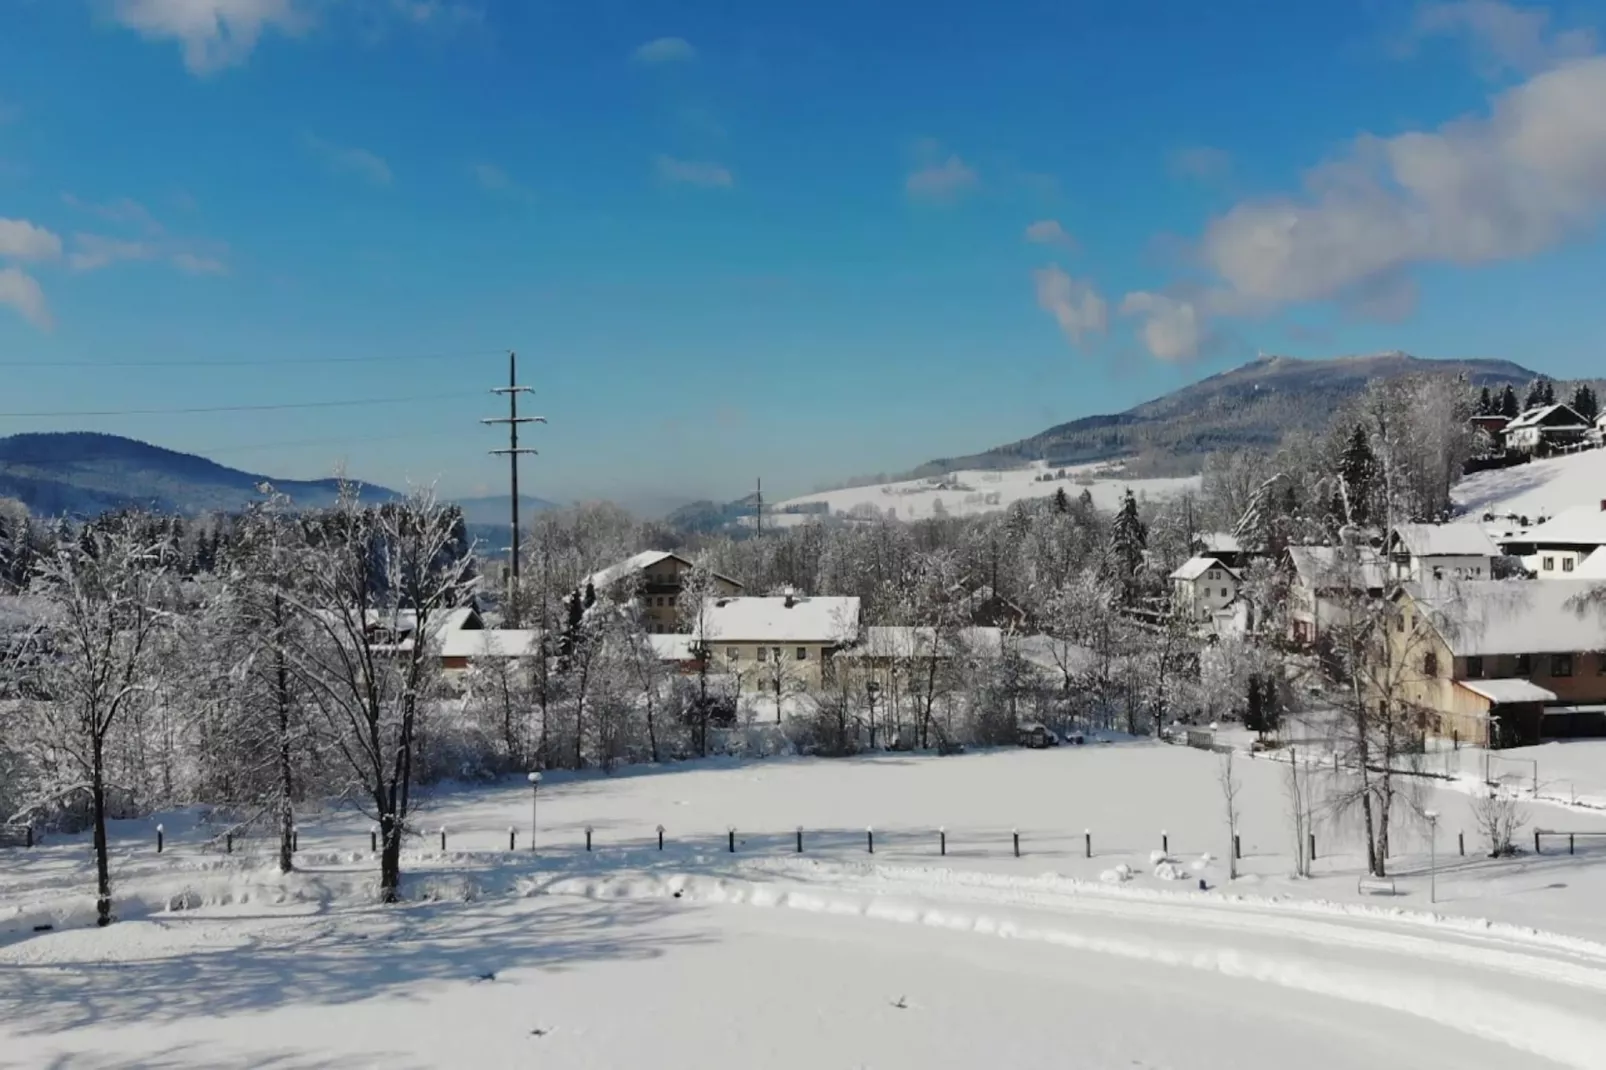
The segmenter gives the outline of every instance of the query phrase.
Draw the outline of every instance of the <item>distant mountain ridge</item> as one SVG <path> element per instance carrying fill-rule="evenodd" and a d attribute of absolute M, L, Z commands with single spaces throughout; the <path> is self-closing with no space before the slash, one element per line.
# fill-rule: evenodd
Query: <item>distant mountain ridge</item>
<path fill-rule="evenodd" d="M 323 508 L 338 499 L 339 480 L 284 480 L 231 468 L 210 460 L 120 436 L 88 432 L 22 434 L 0 439 L 0 496 L 19 499 L 37 516 L 84 516 L 121 508 L 138 507 L 189 515 L 213 511 L 233 511 L 260 497 L 257 487 L 268 482 L 300 508 Z M 385 501 L 398 496 L 395 491 L 376 485 L 362 484 L 363 496 Z"/>
<path fill-rule="evenodd" d="M 1324 425 L 1336 407 L 1363 391 L 1369 381 L 1415 374 L 1465 375 L 1474 386 L 1526 385 L 1539 374 L 1513 362 L 1501 360 L 1431 360 L 1397 352 L 1321 360 L 1267 355 L 1119 413 L 1088 416 L 1055 426 L 1030 437 L 976 454 L 932 460 L 911 474 L 918 478 L 963 469 L 1007 468 L 1033 461 L 1070 465 L 1151 454 L 1202 461 L 1203 455 L 1224 448 L 1274 447 L 1293 429 Z"/>

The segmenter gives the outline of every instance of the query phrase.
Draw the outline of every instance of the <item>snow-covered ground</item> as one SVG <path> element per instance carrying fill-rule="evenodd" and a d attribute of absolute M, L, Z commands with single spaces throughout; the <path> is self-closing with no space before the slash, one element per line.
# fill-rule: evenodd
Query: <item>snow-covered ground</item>
<path fill-rule="evenodd" d="M 1199 488 L 1199 476 L 1124 480 L 1119 462 L 1064 467 L 1067 478 L 1044 481 L 1038 478 L 1050 470 L 1037 461 L 1027 467 L 1007 470 L 959 471 L 937 478 L 871 485 L 806 495 L 778 503 L 775 509 L 826 502 L 833 515 L 868 506 L 885 516 L 890 509 L 898 520 L 930 519 L 940 506 L 949 516 L 970 516 L 1004 509 L 1016 501 L 1052 496 L 1061 488 L 1073 498 L 1088 489 L 1098 509 L 1115 510 L 1128 488 L 1140 498 L 1161 499 Z"/>
<path fill-rule="evenodd" d="M 1465 518 L 1477 522 L 1485 514 L 1527 516 L 1534 520 L 1555 515 L 1571 507 L 1606 500 L 1606 449 L 1592 449 L 1507 468 L 1474 473 L 1456 485 L 1452 498 L 1466 510 Z"/>
<path fill-rule="evenodd" d="M 540 851 L 528 851 L 532 796 L 524 784 L 435 792 L 420 819 L 431 832 L 407 852 L 407 905 L 375 907 L 366 823 L 344 812 L 303 818 L 298 873 L 281 879 L 244 843 L 233 857 L 203 846 L 208 833 L 188 815 L 164 815 L 168 849 L 156 855 L 152 821 L 115 827 L 119 924 L 93 929 L 89 856 L 81 836 L 0 855 L 0 1067 L 218 1066 L 899 1067 L 994 1064 L 1015 1067 L 1600 1067 L 1606 1032 L 1597 1010 L 1606 991 L 1606 841 L 1495 862 L 1481 857 L 1466 791 L 1424 780 L 1420 807 L 1439 811 L 1437 904 L 1431 904 L 1426 827 L 1414 819 L 1396 841 L 1397 897 L 1362 894 L 1357 834 L 1337 822 L 1320 822 L 1314 879 L 1293 879 L 1281 764 L 1238 757 L 1242 878 L 1230 883 L 1217 754 L 1141 742 L 948 757 L 889 755 L 850 760 L 719 761 L 601 776 L 549 776 L 536 803 Z M 1606 787 L 1606 748 L 1568 744 L 1543 762 Z M 1606 814 L 1534 802 L 1529 820 L 1546 828 L 1606 831 Z M 1164 836 L 1175 864 L 1152 863 Z"/>

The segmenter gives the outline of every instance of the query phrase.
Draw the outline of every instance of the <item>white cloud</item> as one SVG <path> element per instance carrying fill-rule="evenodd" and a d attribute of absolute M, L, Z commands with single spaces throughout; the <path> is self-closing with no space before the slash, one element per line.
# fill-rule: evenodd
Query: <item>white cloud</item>
<path fill-rule="evenodd" d="M 393 12 L 403 20 L 419 26 L 448 26 L 478 23 L 484 21 L 484 11 L 480 8 L 447 0 L 391 0 L 390 6 Z"/>
<path fill-rule="evenodd" d="M 919 167 L 908 175 L 905 182 L 905 190 L 910 197 L 921 200 L 943 203 L 953 202 L 979 185 L 979 176 L 958 154 L 951 154 L 939 161 L 933 161 Z"/>
<path fill-rule="evenodd" d="M 523 200 L 533 200 L 535 196 L 534 191 L 515 179 L 499 166 L 486 162 L 480 162 L 471 165 L 471 172 L 476 183 L 486 192 Z"/>
<path fill-rule="evenodd" d="M 302 0 L 114 0 L 112 16 L 117 22 L 151 40 L 175 40 L 181 45 L 186 67 L 195 75 L 207 75 L 245 62 L 264 33 L 270 30 L 293 36 L 304 32 L 312 23 L 311 13 Z"/>
<path fill-rule="evenodd" d="M 1140 291 L 1126 294 L 1119 309 L 1122 315 L 1143 317 L 1139 334 L 1150 353 L 1162 361 L 1180 361 L 1196 355 L 1208 333 L 1206 317 L 1203 309 L 1194 302 L 1152 292 Z"/>
<path fill-rule="evenodd" d="M 1466 38 L 1473 47 L 1479 63 L 1493 75 L 1508 71 L 1532 73 L 1593 53 L 1596 43 L 1594 33 L 1587 29 L 1551 32 L 1549 12 L 1541 8 L 1516 6 L 1494 0 L 1453 0 L 1425 5 L 1418 10 L 1414 30 L 1417 39 L 1433 36 L 1460 36 Z"/>
<path fill-rule="evenodd" d="M 660 155 L 655 158 L 655 169 L 662 180 L 673 183 L 693 185 L 708 188 L 731 188 L 734 184 L 734 176 L 725 166 L 715 163 L 680 160 L 666 155 Z"/>
<path fill-rule="evenodd" d="M 662 37 L 642 44 L 632 52 L 632 59 L 638 63 L 651 64 L 686 62 L 696 59 L 696 49 L 682 37 Z"/>
<path fill-rule="evenodd" d="M 173 266 L 186 273 L 198 275 L 209 275 L 226 274 L 228 270 L 226 263 L 220 258 L 214 256 L 188 251 L 180 251 L 170 254 L 169 259 Z"/>
<path fill-rule="evenodd" d="M 1072 278 L 1055 263 L 1036 270 L 1033 274 L 1036 297 L 1039 307 L 1054 316 L 1062 332 L 1073 345 L 1081 346 L 1088 335 L 1104 333 L 1108 325 L 1108 305 L 1090 283 Z"/>
<path fill-rule="evenodd" d="M 55 260 L 61 258 L 63 246 L 60 237 L 51 231 L 25 220 L 0 218 L 0 259 L 31 261 Z"/>
<path fill-rule="evenodd" d="M 339 174 L 354 176 L 365 180 L 375 185 L 384 186 L 391 184 L 393 175 L 389 165 L 383 158 L 364 148 L 338 145 L 317 137 L 309 135 L 306 140 L 309 149 L 325 161 L 331 170 Z"/>
<path fill-rule="evenodd" d="M 72 252 L 67 257 L 68 266 L 77 271 L 93 271 L 121 262 L 153 260 L 159 255 L 159 248 L 153 243 L 112 238 L 99 235 L 81 233 L 74 235 Z"/>
<path fill-rule="evenodd" d="M 52 325 L 52 319 L 44 293 L 35 278 L 14 267 L 0 268 L 0 305 L 11 308 L 36 327 L 48 330 Z"/>
<path fill-rule="evenodd" d="M 1056 219 L 1042 219 L 1029 224 L 1025 229 L 1024 236 L 1026 241 L 1036 244 L 1059 245 L 1074 247 L 1076 243 L 1074 239 Z"/>
<path fill-rule="evenodd" d="M 135 226 L 153 234 L 161 234 L 164 228 L 143 204 L 125 196 L 106 203 L 85 202 L 71 193 L 64 193 L 61 200 L 69 206 L 89 212 L 110 223 Z"/>
<path fill-rule="evenodd" d="M 1225 150 L 1210 146 L 1201 145 L 1181 148 L 1172 153 L 1169 161 L 1172 172 L 1177 175 L 1202 181 L 1216 181 L 1227 177 L 1232 167 L 1232 156 Z"/>

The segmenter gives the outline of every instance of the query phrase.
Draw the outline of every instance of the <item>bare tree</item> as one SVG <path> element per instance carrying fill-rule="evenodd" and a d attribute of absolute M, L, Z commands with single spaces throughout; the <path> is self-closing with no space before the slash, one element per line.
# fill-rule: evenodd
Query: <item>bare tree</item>
<path fill-rule="evenodd" d="M 1230 748 L 1222 752 L 1218 773 L 1218 784 L 1221 789 L 1228 827 L 1227 857 L 1229 861 L 1229 880 L 1236 880 L 1238 875 L 1237 868 L 1237 846 L 1239 813 L 1237 799 L 1242 786 L 1234 771 L 1234 753 Z"/>
<path fill-rule="evenodd" d="M 317 518 L 312 530 L 305 609 L 313 628 L 297 652 L 305 673 L 314 683 L 313 695 L 331 725 L 334 741 L 357 783 L 366 813 L 379 823 L 382 837 L 380 887 L 383 902 L 399 899 L 401 847 L 411 811 L 416 751 L 421 719 L 440 670 L 435 638 L 443 616 L 467 600 L 473 563 L 459 544 L 460 515 L 436 502 L 431 491 L 414 492 L 403 501 L 366 509 L 359 504 L 354 487 L 346 486 L 337 507 Z"/>
<path fill-rule="evenodd" d="M 701 758 L 707 755 L 710 722 L 714 700 L 709 691 L 709 680 L 713 657 L 714 629 L 710 605 L 717 593 L 715 574 L 706 555 L 700 555 L 693 561 L 693 567 L 684 573 L 676 607 L 679 626 L 692 637 L 690 650 L 696 669 L 697 693 L 691 713 L 695 749 Z"/>
<path fill-rule="evenodd" d="M 1514 853 L 1514 842 L 1516 835 L 1527 822 L 1527 812 L 1514 797 L 1504 792 L 1491 788 L 1475 798 L 1472 804 L 1474 818 L 1488 846 L 1490 858 L 1500 858 Z"/>
<path fill-rule="evenodd" d="M 1285 788 L 1292 823 L 1296 875 L 1308 878 L 1311 874 L 1311 859 L 1306 851 L 1312 829 L 1312 816 L 1314 808 L 1312 802 L 1313 782 L 1308 769 L 1301 775 L 1298 750 L 1294 746 L 1288 749 L 1289 760 Z"/>
<path fill-rule="evenodd" d="M 91 804 L 97 883 L 97 924 L 104 926 L 114 921 L 107 837 L 109 745 L 132 709 L 153 690 L 159 673 L 158 640 L 170 623 L 171 574 L 162 554 L 141 535 L 137 524 L 87 529 L 76 543 L 64 543 L 43 563 L 33 588 L 50 603 L 49 640 L 51 656 L 45 660 L 44 701 L 36 705 L 44 732 L 34 740 L 46 764 L 59 770 L 68 779 L 55 785 L 56 798 L 87 791 Z"/>

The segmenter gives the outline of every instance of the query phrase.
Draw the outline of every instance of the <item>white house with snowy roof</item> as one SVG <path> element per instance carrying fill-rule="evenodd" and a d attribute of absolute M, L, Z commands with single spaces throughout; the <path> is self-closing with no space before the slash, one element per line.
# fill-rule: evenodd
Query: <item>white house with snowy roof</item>
<path fill-rule="evenodd" d="M 1500 555 L 1500 550 L 1481 526 L 1469 523 L 1448 524 L 1397 524 L 1389 533 L 1386 550 L 1389 567 L 1389 579 L 1395 582 L 1445 580 L 1486 580 L 1492 577 L 1494 559 Z"/>
<path fill-rule="evenodd" d="M 1170 574 L 1173 603 L 1176 612 L 1188 619 L 1201 622 L 1211 620 L 1216 613 L 1230 605 L 1236 598 L 1241 582 L 1239 573 L 1214 556 L 1201 554 L 1189 559 Z"/>
<path fill-rule="evenodd" d="M 1540 579 L 1574 579 L 1585 561 L 1606 545 L 1606 498 L 1597 503 L 1572 507 L 1529 528 L 1502 538 L 1499 542 L 1506 553 L 1520 558 L 1525 569 Z"/>
<path fill-rule="evenodd" d="M 1582 442 L 1591 429 L 1591 423 L 1569 405 L 1557 403 L 1529 409 L 1510 421 L 1503 429 L 1503 443 L 1507 450 L 1528 453 L 1543 453 Z"/>
<path fill-rule="evenodd" d="M 589 585 L 599 597 L 605 596 L 618 601 L 636 600 L 641 610 L 644 623 L 649 633 L 672 633 L 679 628 L 678 604 L 687 575 L 694 567 L 694 562 L 671 551 L 644 551 L 589 575 L 580 582 L 579 590 L 583 593 Z M 712 577 L 715 593 L 722 596 L 736 596 L 744 586 L 733 579 L 717 573 Z"/>
<path fill-rule="evenodd" d="M 832 655 L 856 641 L 860 632 L 860 598 L 811 596 L 791 593 L 769 597 L 723 597 L 710 599 L 702 617 L 700 632 L 693 633 L 693 641 L 708 651 L 711 669 L 736 676 L 743 688 L 781 694 L 818 689 L 829 674 Z"/>

